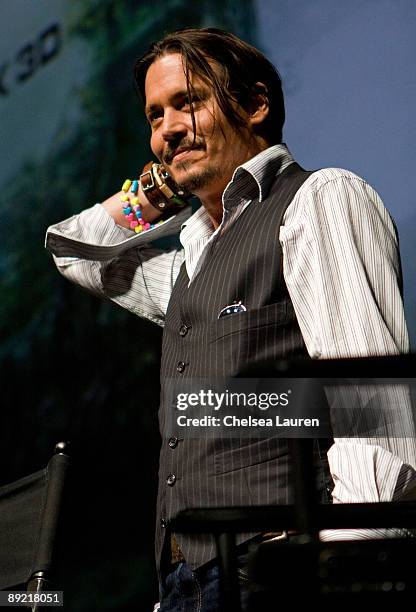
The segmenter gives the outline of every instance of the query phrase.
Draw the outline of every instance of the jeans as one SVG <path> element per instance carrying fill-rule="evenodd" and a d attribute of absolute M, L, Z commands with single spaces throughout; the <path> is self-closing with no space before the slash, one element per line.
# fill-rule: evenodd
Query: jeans
<path fill-rule="evenodd" d="M 183 562 L 178 564 L 166 577 L 161 592 L 162 596 L 160 606 L 160 612 L 221 612 L 219 588 L 219 569 L 218 564 L 212 562 L 193 571 L 188 564 Z M 245 568 L 248 556 L 246 551 L 239 555 L 237 564 L 240 587 L 242 611 L 245 611 L 248 601 L 248 580 Z"/>

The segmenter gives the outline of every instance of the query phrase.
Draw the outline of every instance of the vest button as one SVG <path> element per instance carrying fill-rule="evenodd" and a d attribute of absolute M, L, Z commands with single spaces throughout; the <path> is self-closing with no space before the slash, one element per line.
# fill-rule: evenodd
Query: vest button
<path fill-rule="evenodd" d="M 160 521 L 161 527 L 165 529 L 168 527 L 168 520 L 165 518 L 161 518 Z"/>
<path fill-rule="evenodd" d="M 179 332 L 180 336 L 185 337 L 188 332 L 189 328 L 186 324 L 182 324 L 179 329 Z"/>
<path fill-rule="evenodd" d="M 174 474 L 170 474 L 167 479 L 166 481 L 168 485 L 172 487 L 175 484 L 176 480 L 176 476 Z"/>
<path fill-rule="evenodd" d="M 179 361 L 177 365 L 177 370 L 179 373 L 183 373 L 185 369 L 185 365 L 186 365 L 183 361 Z"/>
<path fill-rule="evenodd" d="M 179 439 L 176 437 L 170 437 L 168 443 L 169 447 L 173 449 L 177 447 Z"/>

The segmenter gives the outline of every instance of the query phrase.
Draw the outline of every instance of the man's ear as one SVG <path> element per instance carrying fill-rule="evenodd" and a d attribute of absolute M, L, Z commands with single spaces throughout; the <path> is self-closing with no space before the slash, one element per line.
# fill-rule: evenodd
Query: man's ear
<path fill-rule="evenodd" d="M 253 126 L 261 124 L 265 120 L 269 113 L 269 103 L 268 92 L 267 88 L 264 84 L 260 82 L 256 82 L 252 88 L 252 94 L 251 101 L 249 109 L 249 121 Z"/>

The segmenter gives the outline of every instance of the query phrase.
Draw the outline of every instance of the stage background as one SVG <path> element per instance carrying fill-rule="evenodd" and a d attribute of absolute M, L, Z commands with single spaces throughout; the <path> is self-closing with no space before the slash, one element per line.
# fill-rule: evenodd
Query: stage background
<path fill-rule="evenodd" d="M 151 610 L 157 591 L 153 562 L 153 527 L 159 439 L 157 431 L 158 381 L 160 330 L 107 303 L 103 303 L 61 279 L 43 246 L 45 227 L 103 199 L 118 189 L 123 177 L 135 174 L 151 156 L 147 142 L 148 132 L 132 83 L 132 66 L 136 57 L 165 32 L 181 27 L 214 25 L 228 29 L 264 50 L 282 72 L 288 117 L 283 139 L 305 168 L 344 166 L 365 177 L 379 191 L 397 223 L 401 241 L 407 318 L 413 344 L 416 339 L 415 229 L 414 112 L 416 105 L 415 50 L 416 4 L 411 0 L 314 0 L 225 0 L 217 1 L 49 0 L 3 0 L 0 4 L 0 153 L 0 252 L 1 370 L 0 485 L 40 468 L 46 462 L 56 441 L 69 438 L 73 444 L 74 468 L 68 503 L 60 581 L 65 591 L 66 611 Z"/>

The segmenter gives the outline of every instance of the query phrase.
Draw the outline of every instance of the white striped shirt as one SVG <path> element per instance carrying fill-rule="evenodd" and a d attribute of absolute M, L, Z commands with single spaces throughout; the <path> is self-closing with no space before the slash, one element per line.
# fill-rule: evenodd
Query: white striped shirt
<path fill-rule="evenodd" d="M 313 358 L 336 358 L 401 354 L 410 350 L 399 285 L 400 269 L 397 239 L 393 222 L 376 191 L 361 178 L 346 169 L 327 168 L 313 173 L 300 188 L 285 213 L 279 236 L 283 252 L 283 274 L 309 355 Z M 223 195 L 223 220 L 215 231 L 203 206 L 190 217 L 187 208 L 160 226 L 139 235 L 117 225 L 100 204 L 49 228 L 45 244 L 53 253 L 58 270 L 67 278 L 137 314 L 163 326 L 170 295 L 181 266 L 184 260 L 191 283 L 197 274 L 214 241 L 219 239 L 244 211 L 247 206 L 261 206 L 275 176 L 294 161 L 285 145 L 275 145 L 237 168 Z M 409 417 L 409 429 L 396 438 L 386 429 L 377 438 L 359 439 L 337 439 L 328 454 L 334 485 L 333 502 L 391 501 L 399 496 L 396 487 L 400 473 L 400 486 L 409 487 L 415 476 L 416 452 L 413 420 Z M 162 250 L 148 245 L 150 240 L 180 232 L 181 249 Z M 396 392 L 407 400 L 405 388 Z M 330 540 L 332 532 L 325 532 L 322 537 Z"/>

